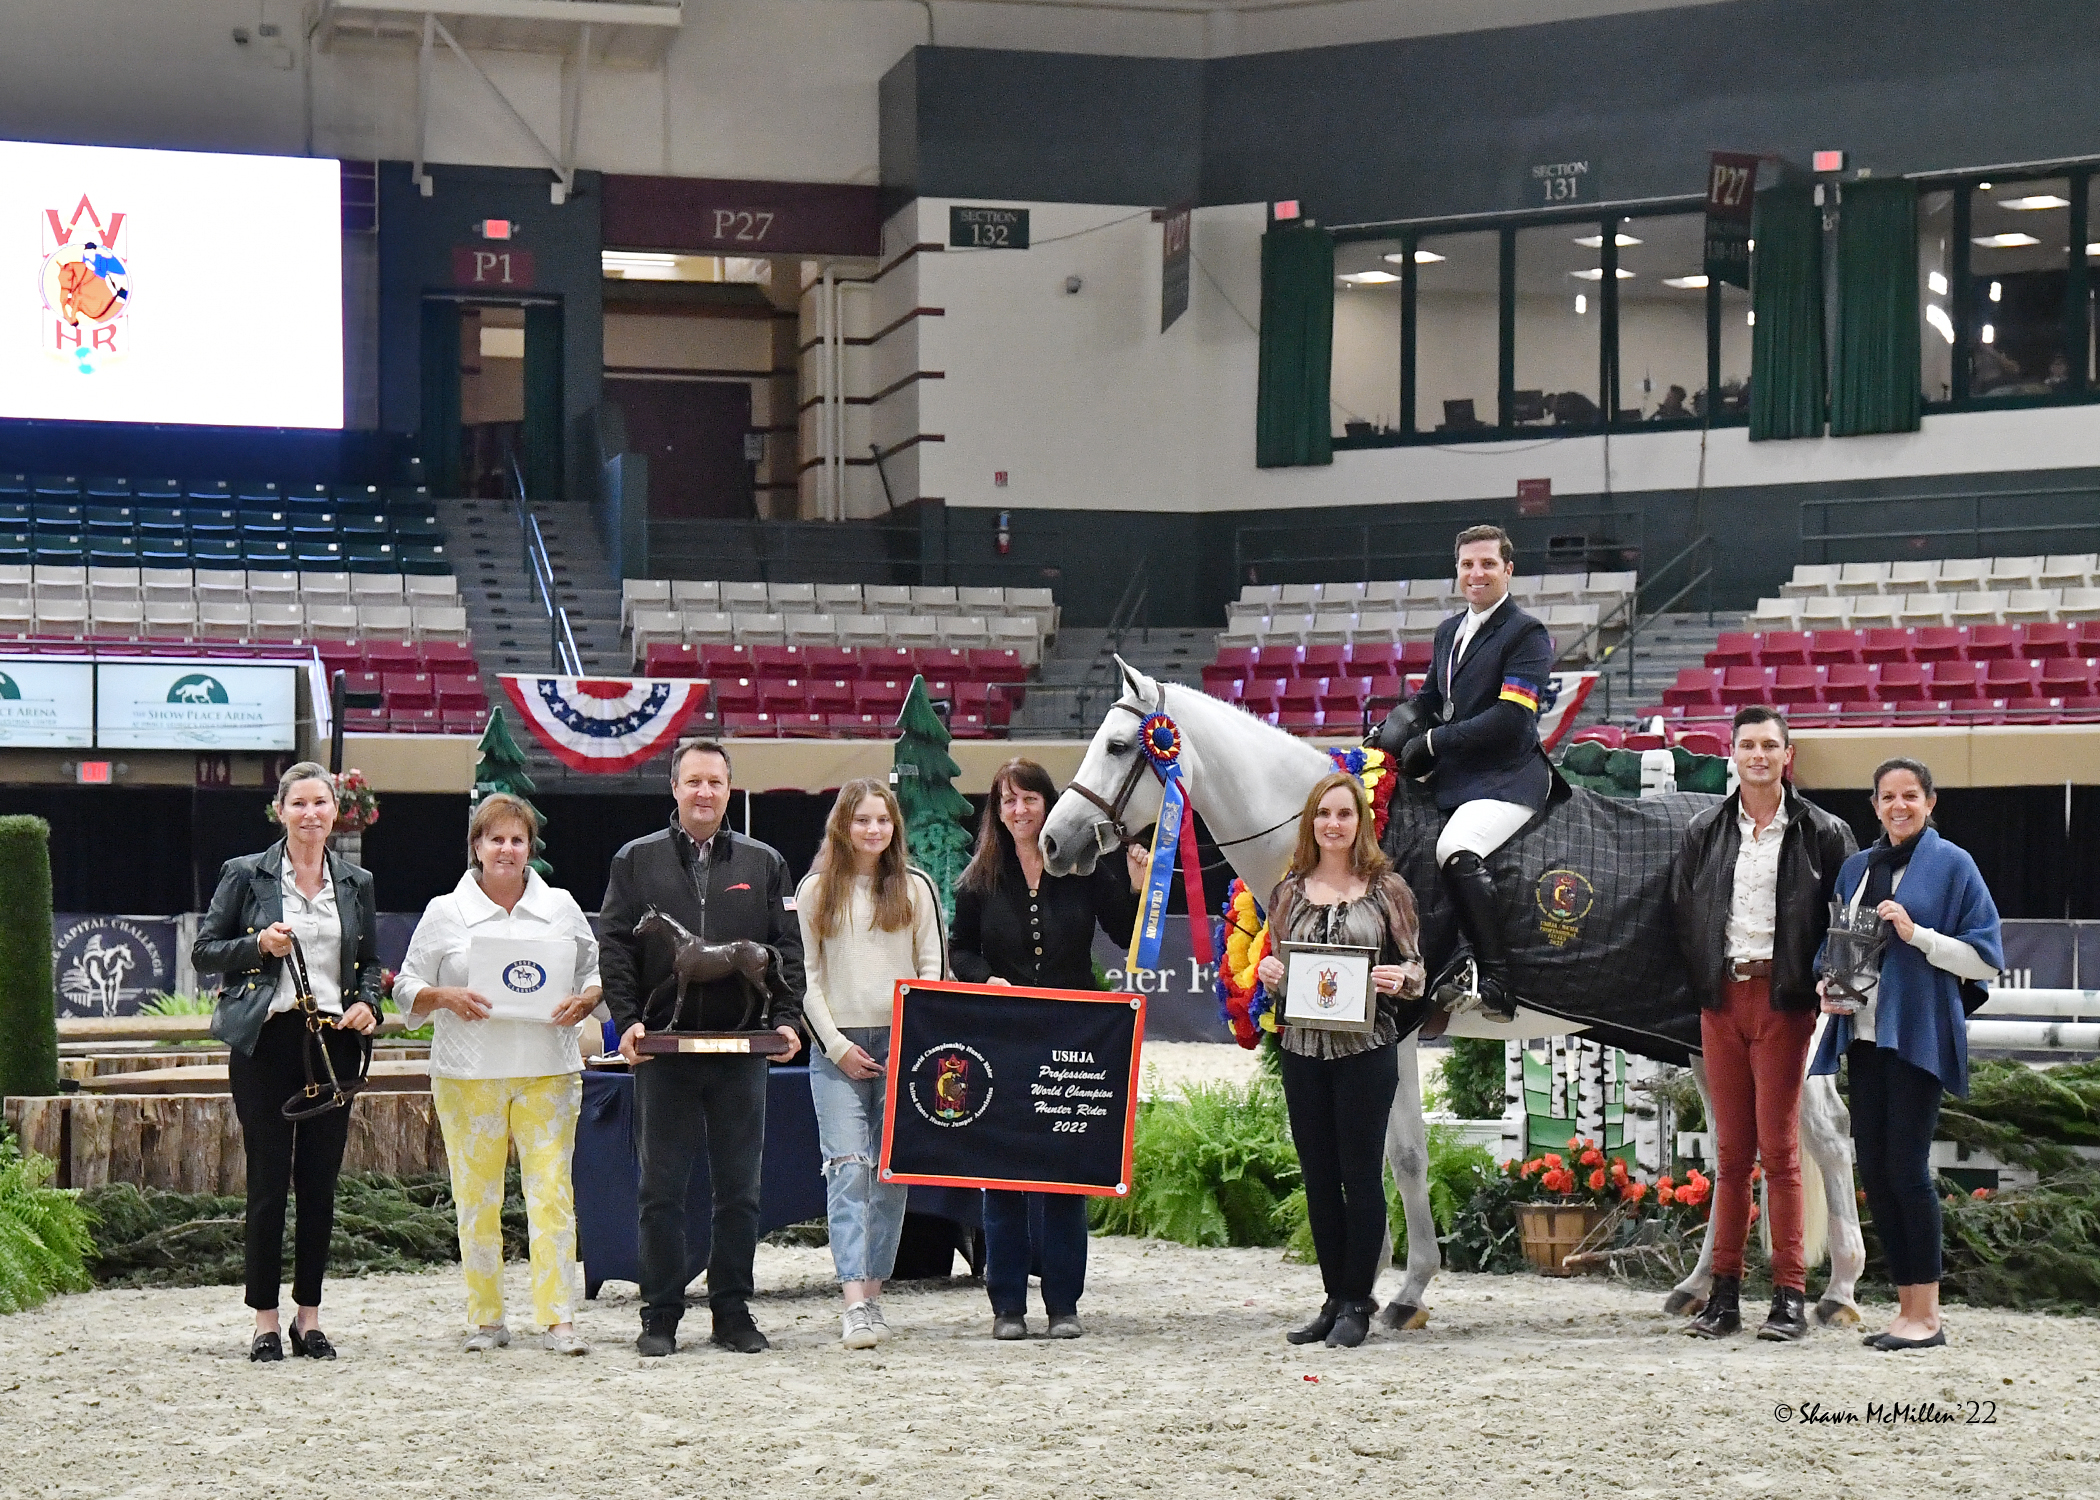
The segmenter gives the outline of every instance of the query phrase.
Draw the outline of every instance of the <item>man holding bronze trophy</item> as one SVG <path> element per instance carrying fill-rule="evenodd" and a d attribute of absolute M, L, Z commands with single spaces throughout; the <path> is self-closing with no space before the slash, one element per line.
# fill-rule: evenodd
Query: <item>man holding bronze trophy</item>
<path fill-rule="evenodd" d="M 640 1161 L 639 1251 L 643 1313 L 637 1350 L 644 1358 L 673 1354 L 687 1283 L 685 1202 L 692 1161 L 704 1143 L 714 1199 L 707 1281 L 715 1344 L 745 1354 L 770 1347 L 748 1311 L 759 1222 L 769 1054 L 788 1060 L 801 1048 L 803 957 L 789 869 L 777 850 L 726 828 L 732 773 L 728 752 L 714 741 L 690 740 L 677 745 L 670 765 L 676 810 L 667 828 L 626 844 L 612 860 L 601 915 L 603 998 L 621 1031 L 620 1052 L 634 1068 L 635 1130 Z M 713 978 L 694 957 L 731 954 L 752 944 L 769 951 L 759 983 L 725 962 Z"/>

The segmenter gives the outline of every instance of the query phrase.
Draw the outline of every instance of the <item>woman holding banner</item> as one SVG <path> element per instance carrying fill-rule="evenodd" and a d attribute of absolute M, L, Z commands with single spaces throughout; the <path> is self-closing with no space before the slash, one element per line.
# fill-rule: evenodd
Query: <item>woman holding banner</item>
<path fill-rule="evenodd" d="M 463 1344 L 465 1352 L 485 1352 L 510 1343 L 504 1320 L 501 1213 L 509 1148 L 516 1143 L 527 1206 L 534 1313 L 548 1351 L 572 1356 L 589 1353 L 573 1323 L 576 1234 L 571 1162 L 580 1107 L 582 1059 L 576 1027 L 599 1006 L 598 944 L 574 897 L 549 885 L 530 866 L 538 822 L 534 808 L 518 796 L 493 792 L 476 805 L 467 834 L 470 866 L 453 892 L 434 898 L 419 921 L 395 984 L 395 996 L 412 1026 L 435 1013 L 430 1063 L 432 1090 L 449 1160 L 472 1331 Z M 483 961 L 510 970 L 540 968 L 554 981 L 565 967 L 569 976 L 546 1020 L 493 1016 L 489 997 L 473 984 L 477 944 Z"/>
<path fill-rule="evenodd" d="M 890 1334 L 878 1300 L 898 1254 L 909 1189 L 880 1179 L 875 1170 L 885 1127 L 886 1081 L 895 988 L 898 979 L 944 979 L 945 953 L 939 897 L 929 876 L 906 862 L 900 807 L 884 781 L 859 778 L 842 787 L 827 821 L 822 855 L 796 892 L 805 963 L 805 1015 L 818 1041 L 810 1059 L 810 1081 L 823 1159 L 831 1249 L 843 1294 L 842 1345 L 850 1349 L 873 1348 Z"/>
<path fill-rule="evenodd" d="M 1345 1031 L 1286 1024 L 1281 1032 L 1281 1077 L 1307 1199 L 1308 1217 L 1326 1296 L 1315 1319 L 1286 1335 L 1294 1345 L 1323 1341 L 1331 1348 L 1362 1344 L 1377 1310 L 1372 1292 L 1387 1231 L 1382 1149 L 1397 1079 L 1401 996 L 1420 996 L 1427 978 L 1419 954 L 1417 910 L 1411 889 L 1390 867 L 1373 834 L 1373 814 L 1361 784 L 1347 772 L 1335 772 L 1316 784 L 1302 812 L 1291 867 L 1268 902 L 1270 931 L 1281 940 L 1378 950 L 1368 973 L 1376 998 L 1372 1030 Z M 1283 1013 L 1288 1001 L 1286 963 L 1272 953 L 1258 965 L 1258 976 Z"/>
<path fill-rule="evenodd" d="M 1128 945 L 1148 860 L 1146 849 L 1130 846 L 1123 870 L 1104 860 L 1091 875 L 1048 876 L 1038 838 L 1058 792 L 1043 766 L 1017 757 L 995 771 L 973 858 L 957 885 L 950 949 L 955 977 L 966 982 L 1074 990 L 1097 990 L 1091 959 L 1096 923 L 1119 945 Z M 1079 1338 L 1085 1332 L 1076 1311 L 1084 1286 L 1087 1251 L 1087 1202 L 1079 1195 L 990 1190 L 985 1194 L 986 1284 L 994 1315 L 993 1337 L 1000 1340 L 1026 1339 L 1027 1284 L 1031 1265 L 1039 1267 L 1050 1338 Z"/>

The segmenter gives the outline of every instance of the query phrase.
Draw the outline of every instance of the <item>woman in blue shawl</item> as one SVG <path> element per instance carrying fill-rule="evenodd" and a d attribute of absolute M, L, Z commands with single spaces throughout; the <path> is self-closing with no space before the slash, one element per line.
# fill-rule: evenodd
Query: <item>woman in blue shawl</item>
<path fill-rule="evenodd" d="M 1984 1001 L 1983 983 L 1996 978 L 2003 961 L 1999 913 L 1970 854 L 1942 838 L 1929 822 L 1936 801 L 1930 770 L 1915 760 L 1895 757 L 1875 769 L 1873 801 L 1885 837 L 1845 861 L 1837 880 L 1838 900 L 1853 913 L 1868 909 L 1882 918 L 1885 944 L 1866 975 L 1839 973 L 1831 958 L 1839 939 L 1827 938 L 1819 965 L 1827 1024 L 1809 1072 L 1834 1074 L 1841 1056 L 1848 1062 L 1852 1127 L 1858 1172 L 1899 1296 L 1899 1314 L 1886 1330 L 1864 1341 L 1881 1350 L 1940 1346 L 1941 1216 L 1929 1156 L 1942 1091 L 1967 1094 L 1966 1016 Z"/>

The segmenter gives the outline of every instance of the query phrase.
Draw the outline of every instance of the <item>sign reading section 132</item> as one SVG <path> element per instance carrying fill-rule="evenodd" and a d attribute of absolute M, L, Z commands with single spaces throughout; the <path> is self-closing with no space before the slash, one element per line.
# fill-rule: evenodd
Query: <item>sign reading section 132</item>
<path fill-rule="evenodd" d="M 949 247 L 981 249 L 1028 249 L 1030 244 L 1030 209 L 951 205 Z"/>

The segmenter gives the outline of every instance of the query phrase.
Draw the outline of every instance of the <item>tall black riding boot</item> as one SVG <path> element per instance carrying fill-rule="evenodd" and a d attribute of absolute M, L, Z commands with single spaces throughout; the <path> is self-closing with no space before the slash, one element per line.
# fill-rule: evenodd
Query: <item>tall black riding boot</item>
<path fill-rule="evenodd" d="M 1458 924 L 1471 950 L 1477 973 L 1480 1006 L 1484 1013 L 1505 1021 L 1515 1018 L 1516 1001 L 1510 987 L 1508 950 L 1499 922 L 1492 878 L 1480 856 L 1467 849 L 1453 854 L 1442 866 L 1443 885 L 1453 902 Z"/>

